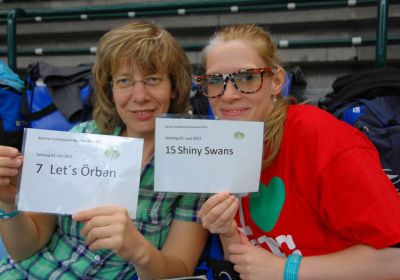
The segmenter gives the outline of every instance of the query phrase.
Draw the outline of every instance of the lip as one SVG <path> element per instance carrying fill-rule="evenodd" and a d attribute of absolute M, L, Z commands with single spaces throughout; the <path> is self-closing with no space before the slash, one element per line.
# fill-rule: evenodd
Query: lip
<path fill-rule="evenodd" d="M 228 107 L 230 108 L 224 107 L 226 108 L 220 108 L 220 112 L 224 115 L 222 116 L 233 118 L 233 117 L 237 117 L 241 116 L 247 112 L 248 112 L 249 108 L 245 107 Z"/>
<path fill-rule="evenodd" d="M 154 114 L 155 110 L 153 109 L 147 109 L 145 110 L 132 110 L 130 111 L 134 118 L 140 121 L 146 121 L 150 119 L 153 119 Z"/>

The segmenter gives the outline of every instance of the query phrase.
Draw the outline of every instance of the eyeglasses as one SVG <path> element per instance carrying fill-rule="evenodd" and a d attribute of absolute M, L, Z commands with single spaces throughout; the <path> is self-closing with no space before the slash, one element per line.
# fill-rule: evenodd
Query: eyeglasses
<path fill-rule="evenodd" d="M 217 98 L 223 95 L 229 80 L 233 83 L 234 87 L 240 92 L 244 94 L 252 94 L 257 92 L 261 89 L 263 81 L 263 77 L 264 73 L 274 74 L 278 68 L 275 66 L 268 66 L 264 68 L 259 68 L 242 70 L 235 72 L 227 74 L 218 74 L 204 75 L 198 76 L 196 80 L 201 86 L 203 95 L 209 98 Z"/>
<path fill-rule="evenodd" d="M 117 78 L 111 81 L 111 85 L 112 84 L 114 89 L 120 92 L 124 92 L 129 91 L 131 87 L 134 87 L 136 83 L 143 83 L 144 86 L 150 88 L 154 88 L 160 85 L 163 81 L 164 80 L 158 77 L 151 76 L 146 78 L 142 80 L 134 80 L 127 78 Z"/>

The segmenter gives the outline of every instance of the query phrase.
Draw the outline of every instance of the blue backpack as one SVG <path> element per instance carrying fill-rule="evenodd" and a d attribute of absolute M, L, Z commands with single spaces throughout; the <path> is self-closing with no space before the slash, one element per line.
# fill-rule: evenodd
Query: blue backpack
<path fill-rule="evenodd" d="M 28 122 L 28 127 L 55 130 L 67 131 L 80 122 L 90 119 L 91 115 L 92 107 L 91 97 L 92 93 L 91 78 L 91 66 L 67 67 L 54 67 L 42 62 L 38 62 L 29 66 L 26 82 L 26 87 L 22 101 L 21 112 Z"/>
<path fill-rule="evenodd" d="M 0 85 L 0 145 L 10 146 L 15 147 L 19 149 L 21 148 L 22 140 L 23 130 L 27 123 L 25 119 L 22 115 L 20 111 L 20 106 L 22 97 L 21 93 L 18 92 L 12 88 L 5 86 Z"/>
<path fill-rule="evenodd" d="M 12 146 L 17 148 L 21 147 L 23 130 L 26 125 L 26 121 L 25 120 L 20 112 L 20 108 L 22 96 L 21 93 L 24 87 L 24 81 L 20 79 L 18 75 L 11 70 L 6 63 L 0 60 L 0 145 Z"/>
<path fill-rule="evenodd" d="M 384 171 L 400 193 L 400 69 L 385 67 L 383 68 L 377 68 L 339 77 L 332 84 L 333 91 L 319 101 L 319 106 L 358 129 L 368 137 L 375 146 L 380 156 L 381 163 Z"/>

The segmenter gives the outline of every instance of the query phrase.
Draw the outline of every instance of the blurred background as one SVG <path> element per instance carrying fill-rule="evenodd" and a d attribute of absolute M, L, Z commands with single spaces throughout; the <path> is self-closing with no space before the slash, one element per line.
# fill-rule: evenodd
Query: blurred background
<path fill-rule="evenodd" d="M 373 68 L 377 64 L 376 47 L 379 27 L 386 36 L 384 60 L 378 63 L 400 68 L 400 1 L 354 0 L 306 1 L 278 1 L 274 0 L 254 1 L 217 0 L 151 1 L 93 0 L 89 1 L 67 0 L 48 1 L 0 0 L 0 60 L 6 61 L 12 51 L 8 45 L 7 34 L 16 42 L 15 69 L 22 77 L 29 64 L 38 61 L 43 61 L 55 66 L 75 66 L 82 63 L 93 63 L 96 43 L 104 33 L 114 27 L 135 19 L 147 20 L 166 28 L 175 36 L 185 49 L 197 73 L 202 71 L 198 66 L 201 61 L 201 50 L 216 28 L 235 23 L 253 23 L 261 25 L 271 32 L 273 38 L 279 49 L 280 56 L 286 69 L 290 69 L 296 66 L 300 67 L 307 82 L 306 96 L 313 102 L 330 91 L 333 80 L 339 76 Z M 15 17 L 15 36 L 7 22 L 7 16 L 11 20 Z M 385 6 L 381 11 L 382 1 Z"/>

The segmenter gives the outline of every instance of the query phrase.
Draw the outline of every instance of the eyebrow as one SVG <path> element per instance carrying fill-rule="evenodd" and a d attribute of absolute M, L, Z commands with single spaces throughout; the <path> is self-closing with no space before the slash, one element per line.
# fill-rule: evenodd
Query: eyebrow
<path fill-rule="evenodd" d="M 128 73 L 115 73 L 115 74 L 111 76 L 116 77 L 120 77 L 125 76 L 123 77 L 128 76 L 130 77 L 131 75 Z"/>

